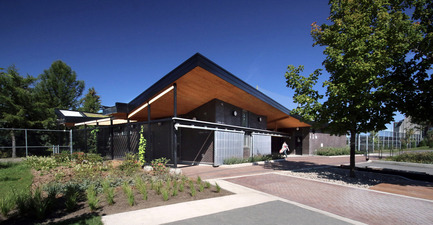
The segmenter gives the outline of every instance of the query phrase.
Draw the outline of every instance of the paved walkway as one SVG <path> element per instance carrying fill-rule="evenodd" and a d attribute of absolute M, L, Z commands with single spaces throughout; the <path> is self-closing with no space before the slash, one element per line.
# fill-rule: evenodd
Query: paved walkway
<path fill-rule="evenodd" d="M 317 224 L 427 224 L 431 224 L 433 220 L 433 201 L 425 199 L 411 197 L 372 190 L 355 188 L 289 176 L 284 173 L 285 170 L 298 170 L 308 167 L 322 167 L 328 165 L 340 165 L 348 162 L 348 157 L 291 157 L 283 161 L 269 164 L 242 166 L 223 166 L 216 168 L 209 166 L 182 167 L 183 173 L 191 177 L 199 176 L 203 179 L 208 179 L 211 183 L 216 182 L 223 188 L 236 194 L 228 196 L 182 203 L 106 216 L 102 217 L 104 224 L 199 224 Z M 357 162 L 362 163 L 366 158 L 357 156 Z"/>

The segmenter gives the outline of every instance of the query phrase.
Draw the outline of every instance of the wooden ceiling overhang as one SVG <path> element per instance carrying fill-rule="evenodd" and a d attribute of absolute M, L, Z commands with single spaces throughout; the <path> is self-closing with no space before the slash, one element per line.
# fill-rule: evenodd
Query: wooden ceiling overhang
<path fill-rule="evenodd" d="M 196 108 L 216 98 L 251 112 L 258 115 L 266 116 L 268 121 L 267 128 L 273 130 L 284 128 L 305 127 L 309 127 L 310 125 L 301 121 L 290 114 L 289 110 L 254 88 L 228 72 L 203 56 L 197 53 L 134 99 L 128 105 L 129 119 L 133 120 L 144 121 L 148 120 L 148 105 L 144 107 L 143 106 L 160 94 L 159 98 L 150 104 L 151 120 L 158 119 L 174 116 L 174 93 L 173 84 L 176 83 L 177 89 L 176 93 L 177 105 L 177 114 L 180 115 L 186 114 Z"/>

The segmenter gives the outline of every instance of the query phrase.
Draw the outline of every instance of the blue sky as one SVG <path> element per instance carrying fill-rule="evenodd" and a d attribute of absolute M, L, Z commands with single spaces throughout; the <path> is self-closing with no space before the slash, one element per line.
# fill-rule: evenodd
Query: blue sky
<path fill-rule="evenodd" d="M 128 102 L 195 53 L 199 52 L 238 77 L 290 109 L 295 106 L 292 101 L 293 91 L 286 87 L 284 75 L 289 64 L 305 66 L 304 75 L 308 75 L 316 69 L 321 68 L 324 57 L 322 47 L 312 47 L 313 41 L 310 35 L 310 26 L 313 22 L 324 23 L 329 14 L 329 8 L 326 0 L 284 1 L 203 1 L 142 1 L 48 0 L 28 1 L 18 0 L 11 1 L 0 0 L 0 26 L 2 30 L 1 39 L 0 68 L 15 64 L 22 75 L 37 76 L 50 67 L 52 62 L 59 59 L 68 64 L 77 74 L 79 79 L 85 81 L 86 89 L 94 87 L 102 99 L 102 105 L 112 106 L 116 102 Z M 328 78 L 326 72 L 321 78 L 320 83 Z M 325 93 L 320 84 L 316 87 Z M 400 114 L 396 120 L 404 118 Z"/>

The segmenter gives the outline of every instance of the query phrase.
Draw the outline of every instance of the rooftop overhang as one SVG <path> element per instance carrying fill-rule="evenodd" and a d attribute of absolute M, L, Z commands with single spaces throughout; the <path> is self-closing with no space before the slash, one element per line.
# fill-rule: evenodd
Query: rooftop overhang
<path fill-rule="evenodd" d="M 273 130 L 284 128 L 305 127 L 310 127 L 310 124 L 302 122 L 297 118 L 291 115 L 289 110 L 238 78 L 223 69 L 200 54 L 196 54 L 160 80 L 128 104 L 129 115 L 128 118 L 139 121 L 144 121 L 148 120 L 148 108 L 150 104 L 151 120 L 159 119 L 173 116 L 174 108 L 174 92 L 173 85 L 176 84 L 177 88 L 177 111 L 178 115 L 186 114 L 196 108 L 216 98 L 249 111 L 255 114 L 267 117 L 267 128 Z"/>

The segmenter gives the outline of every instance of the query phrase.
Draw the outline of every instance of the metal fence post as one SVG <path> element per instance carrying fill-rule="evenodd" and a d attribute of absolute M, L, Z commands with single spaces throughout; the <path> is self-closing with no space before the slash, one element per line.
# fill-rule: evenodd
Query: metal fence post
<path fill-rule="evenodd" d="M 70 131 L 70 153 L 72 156 L 73 150 L 73 137 L 72 128 Z"/>
<path fill-rule="evenodd" d="M 28 144 L 27 133 L 27 129 L 25 129 L 25 143 L 26 153 L 26 157 L 28 157 Z"/>

